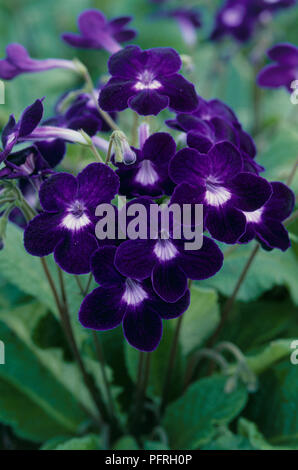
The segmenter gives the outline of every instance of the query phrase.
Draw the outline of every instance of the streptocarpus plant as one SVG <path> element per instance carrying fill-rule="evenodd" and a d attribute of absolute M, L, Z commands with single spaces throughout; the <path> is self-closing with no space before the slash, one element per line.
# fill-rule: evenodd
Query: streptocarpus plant
<path fill-rule="evenodd" d="M 109 409 L 88 369 L 83 352 L 78 344 L 69 313 L 63 271 L 75 278 L 83 297 L 76 321 L 93 334 L 122 326 L 125 339 L 134 348 L 140 351 L 139 376 L 135 415 L 128 423 L 139 424 L 149 371 L 150 353 L 159 347 L 166 321 L 175 321 L 175 329 L 160 407 L 161 415 L 166 408 L 181 325 L 191 300 L 191 283 L 214 277 L 221 269 L 224 261 L 223 251 L 225 245 L 239 246 L 255 241 L 266 250 L 279 249 L 286 252 L 290 245 L 289 235 L 283 223 L 292 214 L 295 198 L 291 190 L 283 183 L 269 181 L 261 175 L 264 169 L 257 161 L 257 150 L 253 139 L 243 128 L 234 112 L 219 99 L 205 100 L 195 86 L 181 74 L 182 60 L 177 51 L 170 47 L 160 47 L 143 50 L 137 45 L 122 47 L 121 43 L 133 39 L 136 32 L 125 28 L 131 17 L 119 17 L 109 22 L 98 10 L 89 10 L 80 14 L 78 22 L 80 34 L 66 33 L 61 38 L 74 48 L 105 49 L 110 53 L 107 68 L 110 77 L 94 87 L 87 68 L 78 61 L 56 59 L 36 60 L 31 58 L 24 47 L 18 44 L 8 45 L 6 59 L 0 60 L 0 78 L 10 80 L 21 74 L 41 72 L 56 68 L 67 68 L 84 79 L 84 88 L 63 94 L 58 101 L 53 118 L 42 121 L 46 99 L 38 98 L 23 111 L 18 121 L 12 114 L 3 129 L 0 176 L 1 200 L 0 251 L 5 247 L 5 230 L 8 218 L 16 207 L 21 210 L 27 222 L 24 231 L 24 247 L 30 255 L 41 258 L 43 269 L 53 294 L 62 325 L 85 384 L 97 409 L 99 417 L 111 427 L 113 437 L 121 435 L 123 422 L 119 421 L 104 366 L 102 370 L 109 405 Z M 120 233 L 121 221 L 111 238 L 98 238 L 96 228 L 103 215 L 97 208 L 102 205 L 114 207 L 118 201 L 115 224 L 120 220 L 123 209 L 129 211 L 134 204 L 152 208 L 159 214 L 156 228 L 146 213 L 147 232 L 145 238 L 136 222 L 139 237 L 130 239 L 127 231 Z M 249 37 L 262 12 L 274 8 L 255 1 L 244 21 L 242 13 L 248 7 L 246 2 L 229 2 L 220 10 L 212 36 L 214 40 L 228 33 L 243 41 Z M 166 209 L 191 207 L 191 216 L 197 204 L 203 207 L 201 248 L 190 250 L 185 247 L 186 238 L 173 236 L 178 224 L 183 232 L 183 223 L 172 216 L 166 229 L 161 220 Z M 257 79 L 262 86 L 287 86 L 295 76 L 294 46 L 280 45 L 270 50 L 269 56 L 280 64 L 267 67 Z M 83 166 L 75 175 L 59 166 L 67 157 L 67 143 L 90 149 L 90 156 L 98 161 Z M 46 257 L 52 254 L 58 269 L 61 293 L 57 289 Z M 125 134 L 121 128 L 121 117 L 124 110 L 133 116 L 135 124 Z M 218 351 L 207 350 L 207 354 L 225 368 L 225 363 Z M 237 284 L 235 296 L 224 311 L 226 317 L 249 267 L 247 266 Z M 247 386 L 249 372 L 247 367 L 236 373 Z M 88 284 L 84 287 L 79 275 L 90 274 Z M 267 77 L 270 71 L 276 76 L 276 85 Z M 181 21 L 182 9 L 171 13 Z M 288 79 L 281 78 L 281 68 L 286 69 Z M 164 127 L 161 131 L 155 120 L 157 116 Z M 289 6 L 291 2 L 278 2 L 280 7 Z M 132 221 L 128 217 L 122 229 Z M 196 226 L 191 218 L 190 227 Z"/>

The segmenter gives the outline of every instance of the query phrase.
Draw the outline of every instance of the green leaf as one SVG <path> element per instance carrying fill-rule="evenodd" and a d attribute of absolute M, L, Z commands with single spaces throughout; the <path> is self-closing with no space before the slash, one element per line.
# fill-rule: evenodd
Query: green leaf
<path fill-rule="evenodd" d="M 216 431 L 216 425 L 222 425 L 227 424 L 237 416 L 245 406 L 247 398 L 247 392 L 241 385 L 229 394 L 224 391 L 225 384 L 227 379 L 221 376 L 211 376 L 213 377 L 204 378 L 190 386 L 184 395 L 168 406 L 163 421 L 163 425 L 168 435 L 171 449 L 195 449 L 201 447 L 212 439 Z"/>
<path fill-rule="evenodd" d="M 293 340 L 289 339 L 279 339 L 271 342 L 260 352 L 252 356 L 247 356 L 247 363 L 249 367 L 254 373 L 259 374 L 267 369 L 275 363 L 287 356 L 290 357 L 292 351 L 291 344 Z"/>
<path fill-rule="evenodd" d="M 298 292 L 297 288 L 298 266 L 295 255 L 291 249 L 286 252 L 282 252 L 275 250 L 271 252 L 267 252 L 261 249 L 254 260 L 244 281 L 237 295 L 238 300 L 249 301 L 257 299 L 261 294 L 275 286 L 286 286 L 289 290 L 294 303 L 298 305 Z M 252 244 L 245 246 L 236 246 L 230 254 L 226 256 L 223 268 L 211 279 L 201 282 L 202 285 L 218 289 L 224 296 L 230 296 L 235 288 L 236 281 L 239 277 L 247 261 L 252 250 Z"/>
<path fill-rule="evenodd" d="M 241 435 L 237 435 L 233 433 L 225 426 L 218 429 L 218 435 L 202 448 L 201 450 L 252 450 L 255 448 L 251 444 L 249 440 Z"/>
<path fill-rule="evenodd" d="M 218 299 L 215 291 L 211 289 L 202 289 L 195 286 L 191 288 L 191 303 L 189 308 L 184 315 L 181 329 L 180 340 L 183 354 L 187 355 L 202 345 L 205 340 L 211 335 L 217 326 L 220 318 L 219 313 Z"/>
<path fill-rule="evenodd" d="M 253 448 L 259 450 L 293 450 L 298 448 L 298 443 L 296 447 L 276 446 L 271 445 L 264 437 L 260 431 L 255 423 L 251 422 L 244 418 L 240 418 L 238 422 L 238 433 L 248 439 Z"/>
<path fill-rule="evenodd" d="M 88 435 L 83 437 L 75 438 L 66 441 L 60 444 L 58 444 L 56 448 L 52 449 L 53 450 L 64 450 L 62 451 L 69 450 L 100 450 L 101 448 L 101 443 L 100 439 L 97 435 L 91 434 Z"/>
<path fill-rule="evenodd" d="M 37 303 L 30 303 L 8 311 L 0 311 L 0 337 L 5 345 L 5 364 L 0 367 L 0 420 L 11 425 L 19 436 L 39 442 L 46 440 L 58 435 L 73 435 L 77 433 L 82 423 L 88 419 L 88 415 L 83 408 L 93 412 L 93 406 L 77 369 L 72 363 L 68 364 L 63 361 L 61 351 L 53 349 L 49 351 L 40 350 L 31 340 L 30 333 L 35 323 L 44 313 L 44 307 Z"/>
<path fill-rule="evenodd" d="M 165 444 L 161 442 L 155 441 L 146 441 L 144 445 L 144 450 L 170 450 L 170 448 Z"/>
<path fill-rule="evenodd" d="M 287 359 L 268 370 L 259 377 L 259 390 L 252 397 L 246 410 L 245 416 L 250 420 L 257 423 L 260 430 L 271 445 L 286 445 L 288 446 L 297 445 L 298 441 L 298 415 L 296 411 L 298 407 L 298 381 L 297 366 L 290 363 L 290 356 Z"/>
<path fill-rule="evenodd" d="M 139 447 L 135 439 L 131 436 L 127 435 L 120 438 L 113 446 L 113 450 L 139 450 Z"/>

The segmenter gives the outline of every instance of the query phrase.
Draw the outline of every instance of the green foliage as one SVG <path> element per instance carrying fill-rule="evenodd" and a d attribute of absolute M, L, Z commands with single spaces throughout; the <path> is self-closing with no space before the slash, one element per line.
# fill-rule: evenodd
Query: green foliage
<path fill-rule="evenodd" d="M 246 404 L 247 396 L 246 390 L 241 386 L 230 393 L 226 393 L 224 390 L 226 378 L 219 376 L 215 376 L 202 379 L 190 386 L 183 396 L 168 406 L 163 422 L 163 424 L 168 434 L 171 448 L 176 449 L 194 449 L 199 448 L 210 441 L 216 433 L 216 426 L 227 424 L 233 420 L 242 410 Z"/>

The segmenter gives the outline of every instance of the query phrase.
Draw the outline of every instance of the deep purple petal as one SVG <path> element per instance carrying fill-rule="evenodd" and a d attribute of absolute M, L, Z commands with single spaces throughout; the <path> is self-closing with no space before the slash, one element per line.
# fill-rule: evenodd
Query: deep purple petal
<path fill-rule="evenodd" d="M 185 183 L 180 183 L 175 189 L 171 198 L 171 204 L 178 204 L 181 206 L 184 204 L 201 204 L 205 202 L 205 197 L 206 191 L 203 187 L 199 187 L 194 185 L 192 185 Z"/>
<path fill-rule="evenodd" d="M 209 205 L 208 212 L 206 218 L 206 225 L 212 237 L 219 241 L 221 241 L 230 244 L 236 243 L 240 236 L 244 233 L 246 225 L 246 219 L 243 213 L 240 211 L 231 207 L 224 205 L 225 206 L 211 207 Z"/>
<path fill-rule="evenodd" d="M 86 297 L 81 305 L 79 313 L 79 321 L 85 328 L 89 328 L 95 330 L 103 331 L 112 329 L 118 326 L 122 321 L 126 308 L 125 303 L 120 302 L 123 295 L 124 287 L 121 287 L 106 288 L 100 287 L 95 289 Z"/>
<path fill-rule="evenodd" d="M 60 37 L 68 44 L 73 47 L 80 48 L 84 48 L 88 49 L 99 48 L 98 42 L 95 39 L 87 37 L 83 37 L 78 34 L 70 33 L 65 33 Z"/>
<path fill-rule="evenodd" d="M 262 207 L 269 198 L 272 192 L 270 184 L 265 179 L 253 174 L 244 172 L 238 174 L 226 187 L 232 192 L 232 197 L 228 203 L 244 211 L 254 211 L 259 208 Z"/>
<path fill-rule="evenodd" d="M 188 146 L 194 148 L 199 152 L 203 154 L 207 154 L 208 152 L 212 147 L 214 143 L 212 140 L 205 135 L 196 130 L 192 130 L 187 133 L 187 142 Z"/>
<path fill-rule="evenodd" d="M 102 286 L 107 287 L 124 283 L 124 279 L 117 270 L 114 265 L 114 260 L 116 251 L 116 247 L 112 246 L 107 246 L 97 250 L 93 255 L 91 259 L 91 270 L 96 281 L 96 282 Z"/>
<path fill-rule="evenodd" d="M 22 114 L 18 124 L 19 128 L 19 137 L 24 137 L 31 133 L 37 126 L 42 119 L 43 111 L 43 106 L 41 100 L 37 99 L 32 105 L 26 108 Z"/>
<path fill-rule="evenodd" d="M 161 299 L 156 298 L 151 304 L 153 309 L 164 319 L 171 319 L 179 317 L 182 314 L 188 309 L 190 302 L 190 292 L 188 289 L 185 293 L 177 302 L 173 303 L 166 302 Z"/>
<path fill-rule="evenodd" d="M 140 58 L 143 68 L 154 72 L 155 76 L 161 77 L 170 76 L 178 72 L 182 65 L 182 63 L 179 55 L 174 49 L 167 47 L 158 47 L 143 51 Z"/>
<path fill-rule="evenodd" d="M 42 184 L 39 192 L 40 202 L 44 210 L 51 212 L 57 212 L 67 206 L 75 199 L 77 192 L 77 183 L 76 179 L 73 175 L 66 173 L 60 173 L 55 175 L 54 175 Z"/>
<path fill-rule="evenodd" d="M 122 28 L 132 21 L 133 18 L 130 16 L 121 16 L 123 17 L 118 17 L 108 22 L 109 28 L 113 33 L 114 33 L 123 29 Z"/>
<path fill-rule="evenodd" d="M 223 254 L 215 243 L 209 238 L 204 236 L 203 243 L 202 247 L 198 250 L 186 250 L 184 249 L 179 260 L 179 265 L 184 271 L 188 278 L 195 280 L 201 280 L 206 279 L 213 276 L 221 269 L 223 262 Z"/>
<path fill-rule="evenodd" d="M 146 140 L 142 150 L 143 156 L 144 159 L 148 159 L 155 163 L 158 167 L 162 166 L 167 165 L 175 153 L 176 149 L 176 144 L 174 140 L 169 133 L 160 132 L 152 135 Z"/>
<path fill-rule="evenodd" d="M 294 67 L 298 65 L 298 49 L 295 45 L 284 43 L 280 43 L 282 44 L 278 44 L 271 48 L 268 52 L 268 56 L 273 60 L 280 63 L 281 64 L 289 65 Z"/>
<path fill-rule="evenodd" d="M 147 351 L 145 352 L 153 351 L 158 345 L 162 336 L 162 321 L 160 317 L 147 302 L 143 302 L 140 307 L 127 309 L 126 313 L 123 320 L 123 328 L 125 336 L 130 345 L 142 351 Z"/>
<path fill-rule="evenodd" d="M 223 182 L 228 179 L 233 177 L 242 170 L 243 164 L 241 156 L 238 150 L 234 145 L 229 142 L 221 142 L 216 144 L 212 148 L 208 153 L 210 159 L 210 163 L 211 167 L 210 172 L 213 178 Z"/>
<path fill-rule="evenodd" d="M 153 269 L 151 278 L 153 287 L 156 293 L 164 300 L 171 303 L 178 301 L 185 293 L 187 289 L 187 278 L 183 270 L 179 267 L 175 261 L 169 261 L 167 262 L 156 263 Z"/>
<path fill-rule="evenodd" d="M 210 172 L 210 160 L 208 156 L 200 153 L 194 149 L 187 148 L 179 151 L 177 153 L 172 159 L 169 166 L 169 174 L 173 181 L 178 184 L 181 183 L 188 183 L 196 185 L 199 184 L 204 184 L 206 178 Z"/>
<path fill-rule="evenodd" d="M 13 115 L 10 115 L 9 119 L 7 123 L 3 129 L 1 139 L 2 139 L 2 143 L 4 148 L 7 146 L 7 142 L 9 137 L 13 132 L 15 128 L 16 124 L 16 123 L 15 119 Z"/>
<path fill-rule="evenodd" d="M 11 80 L 23 72 L 8 61 L 4 59 L 3 59 L 1 60 L 0 61 L 0 78 L 6 80 Z"/>
<path fill-rule="evenodd" d="M 31 255 L 38 256 L 46 256 L 53 252 L 56 246 L 63 236 L 63 230 L 59 228 L 62 218 L 60 214 L 54 214 L 42 213 L 31 220 L 24 232 L 24 244 L 26 249 Z"/>
<path fill-rule="evenodd" d="M 282 66 L 276 65 L 270 65 L 261 70 L 258 76 L 257 81 L 260 87 L 276 88 L 282 86 L 286 86 L 288 87 L 295 78 L 295 69 L 287 66 L 281 65 Z"/>
<path fill-rule="evenodd" d="M 290 243 L 289 236 L 287 231 L 282 224 L 282 223 L 276 220 L 270 219 L 265 218 L 264 222 L 259 224 L 255 226 L 255 229 L 259 239 L 266 245 L 270 248 L 278 248 L 283 251 L 285 251 L 290 247 Z"/>
<path fill-rule="evenodd" d="M 122 275 L 135 279 L 142 280 L 150 277 L 154 265 L 156 260 L 153 254 L 154 242 L 153 240 L 129 240 L 122 243 L 117 249 L 115 257 L 115 265 Z"/>
<path fill-rule="evenodd" d="M 100 92 L 99 97 L 99 106 L 103 109 L 107 111 L 122 111 L 128 107 L 128 100 L 138 92 L 133 88 L 135 84 L 135 80 L 124 79 L 120 78 L 112 78 L 103 88 Z"/>
<path fill-rule="evenodd" d="M 63 159 L 66 152 L 66 145 L 64 141 L 60 139 L 54 139 L 56 140 L 44 141 L 36 142 L 35 144 L 45 160 L 47 161 L 51 168 L 56 167 Z"/>
<path fill-rule="evenodd" d="M 137 36 L 137 32 L 135 30 L 131 29 L 127 29 L 127 30 L 120 31 L 115 33 L 113 33 L 113 38 L 119 43 L 127 42 L 132 40 L 133 39 Z"/>
<path fill-rule="evenodd" d="M 132 96 L 128 100 L 128 106 L 139 114 L 142 115 L 155 115 L 159 114 L 159 112 L 168 107 L 169 102 L 169 98 L 160 94 L 159 91 L 151 90 L 143 90 Z"/>
<path fill-rule="evenodd" d="M 91 10 L 86 10 L 79 15 L 78 20 L 78 25 L 79 29 L 83 35 L 87 37 L 96 38 L 100 33 L 101 29 L 105 27 L 106 23 L 106 19 L 104 15 L 98 10 L 94 9 L 89 9 Z"/>
<path fill-rule="evenodd" d="M 295 196 L 291 189 L 284 184 L 280 182 L 271 182 L 272 194 L 270 198 L 267 202 L 264 208 L 264 212 L 267 217 L 281 221 L 285 219 L 290 215 L 293 210 L 295 202 Z"/>
<path fill-rule="evenodd" d="M 119 179 L 113 170 L 106 165 L 101 163 L 91 163 L 83 171 L 78 174 L 77 178 L 78 186 L 78 197 L 84 201 L 88 207 L 94 208 L 101 203 L 109 203 L 115 196 L 118 192 L 119 186 Z"/>
<path fill-rule="evenodd" d="M 58 265 L 65 271 L 72 274 L 85 274 L 90 272 L 91 268 L 91 255 L 97 250 L 98 246 L 96 238 L 86 230 L 81 229 L 76 231 L 70 231 L 66 232 L 64 238 L 59 242 L 54 251 L 54 258 Z"/>
<path fill-rule="evenodd" d="M 132 45 L 131 46 L 127 46 L 123 49 L 110 57 L 108 64 L 109 71 L 112 76 L 122 77 L 126 79 L 135 79 L 139 72 L 140 72 L 144 69 L 140 63 L 139 59 L 142 52 L 138 46 Z"/>
<path fill-rule="evenodd" d="M 165 95 L 169 97 L 169 107 L 178 112 L 185 112 L 194 111 L 198 104 L 198 100 L 194 85 L 188 81 L 181 75 L 177 74 L 174 74 L 167 77 L 162 76 L 162 78 L 159 77 L 159 82 L 162 83 L 163 87 L 160 92 Z"/>

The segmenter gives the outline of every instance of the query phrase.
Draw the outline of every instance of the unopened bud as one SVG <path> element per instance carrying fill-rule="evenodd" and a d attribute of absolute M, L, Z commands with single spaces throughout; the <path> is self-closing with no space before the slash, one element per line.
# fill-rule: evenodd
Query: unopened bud
<path fill-rule="evenodd" d="M 118 163 L 122 162 L 127 165 L 131 165 L 131 164 L 135 163 L 136 159 L 137 158 L 135 153 L 131 148 L 124 133 L 121 131 L 114 131 L 111 137 L 113 143 L 115 154 L 115 162 L 119 162 Z"/>

